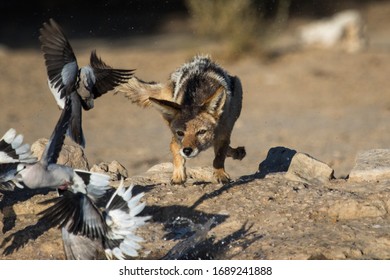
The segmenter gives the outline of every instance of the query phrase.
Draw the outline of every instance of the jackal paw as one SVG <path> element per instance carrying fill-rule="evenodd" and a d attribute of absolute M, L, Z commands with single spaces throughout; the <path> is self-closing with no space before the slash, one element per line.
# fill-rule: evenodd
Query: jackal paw
<path fill-rule="evenodd" d="M 185 172 L 173 172 L 173 174 L 171 180 L 171 184 L 183 184 L 185 183 L 187 178 L 186 179 L 186 175 Z"/>
<path fill-rule="evenodd" d="M 246 155 L 246 151 L 244 146 L 241 146 L 236 148 L 232 158 L 235 160 L 242 160 Z"/>
<path fill-rule="evenodd" d="M 215 169 L 213 174 L 215 182 L 225 184 L 230 182 L 230 176 L 226 173 L 224 169 Z"/>
<path fill-rule="evenodd" d="M 246 152 L 245 147 L 241 146 L 240 147 L 234 148 L 229 147 L 228 151 L 227 152 L 227 157 L 232 157 L 232 159 L 237 160 L 241 160 L 246 156 Z"/>

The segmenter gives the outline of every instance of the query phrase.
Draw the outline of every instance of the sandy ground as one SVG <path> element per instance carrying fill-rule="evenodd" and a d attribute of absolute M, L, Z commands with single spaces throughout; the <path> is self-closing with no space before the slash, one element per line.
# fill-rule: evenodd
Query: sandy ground
<path fill-rule="evenodd" d="M 87 64 L 90 50 L 97 49 L 99 55 L 109 64 L 116 67 L 136 69 L 136 75 L 145 80 L 165 81 L 170 73 L 193 55 L 199 53 L 210 53 L 228 72 L 241 78 L 244 91 L 243 111 L 232 134 L 232 146 L 246 146 L 247 156 L 241 163 L 227 159 L 226 168 L 233 178 L 255 173 L 270 148 L 280 146 L 307 153 L 328 164 L 335 170 L 336 177 L 346 177 L 354 164 L 357 151 L 375 148 L 390 148 L 390 37 L 388 31 L 390 24 L 390 4 L 385 3 L 373 5 L 362 11 L 367 24 L 370 43 L 367 50 L 353 54 L 333 50 L 297 50 L 287 51 L 275 59 L 264 59 L 261 55 L 252 53 L 244 55 L 240 60 L 231 61 L 224 58 L 222 48 L 217 43 L 201 41 L 186 33 L 164 34 L 118 42 L 92 41 L 71 41 L 80 65 Z M 170 133 L 158 113 L 151 109 L 140 109 L 121 96 L 108 94 L 96 101 L 94 110 L 84 113 L 84 129 L 87 143 L 85 152 L 91 166 L 97 162 L 117 160 L 127 168 L 130 177 L 142 173 L 154 165 L 172 160 L 169 149 Z M 4 132 L 11 127 L 24 134 L 26 141 L 31 143 L 40 138 L 49 137 L 60 113 L 47 86 L 44 64 L 37 39 L 37 48 L 13 50 L 4 48 L 0 50 L 0 131 Z M 213 156 L 211 150 L 188 162 L 189 166 L 211 166 Z M 281 39 L 293 40 L 294 27 L 281 34 Z"/>

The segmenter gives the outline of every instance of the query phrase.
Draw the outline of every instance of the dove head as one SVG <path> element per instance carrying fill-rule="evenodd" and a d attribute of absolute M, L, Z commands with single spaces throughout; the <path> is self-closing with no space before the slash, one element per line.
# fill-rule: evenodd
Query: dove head
<path fill-rule="evenodd" d="M 19 163 L 15 174 L 15 181 L 19 182 L 24 184 L 30 188 L 35 188 L 37 187 L 35 181 L 35 176 L 33 176 L 34 172 L 33 171 L 33 165 L 29 165 L 25 163 Z"/>
<path fill-rule="evenodd" d="M 22 177 L 21 173 L 23 173 L 23 171 L 27 168 L 27 164 L 23 163 L 19 163 L 17 167 L 16 174 L 15 172 L 16 178 L 17 179 L 21 179 Z"/>

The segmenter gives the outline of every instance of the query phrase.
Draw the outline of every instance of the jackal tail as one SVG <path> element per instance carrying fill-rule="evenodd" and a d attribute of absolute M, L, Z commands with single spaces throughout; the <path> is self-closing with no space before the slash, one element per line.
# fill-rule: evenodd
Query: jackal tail
<path fill-rule="evenodd" d="M 129 82 L 120 85 L 115 88 L 114 94 L 120 93 L 127 97 L 131 102 L 136 104 L 142 107 L 147 107 L 151 105 L 149 98 L 151 97 L 156 98 L 163 98 L 164 93 L 165 85 L 160 83 L 154 82 L 146 82 L 141 80 L 136 77 L 133 77 L 127 81 Z"/>

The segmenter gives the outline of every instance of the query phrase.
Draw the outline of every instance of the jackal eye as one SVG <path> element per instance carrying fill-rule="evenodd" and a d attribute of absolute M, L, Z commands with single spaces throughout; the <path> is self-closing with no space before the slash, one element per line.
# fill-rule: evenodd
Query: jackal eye
<path fill-rule="evenodd" d="M 199 135 L 204 135 L 207 131 L 204 129 L 199 130 L 196 134 Z"/>
<path fill-rule="evenodd" d="M 180 130 L 179 130 L 177 131 L 176 132 L 177 136 L 182 137 L 184 136 L 184 132 Z"/>

